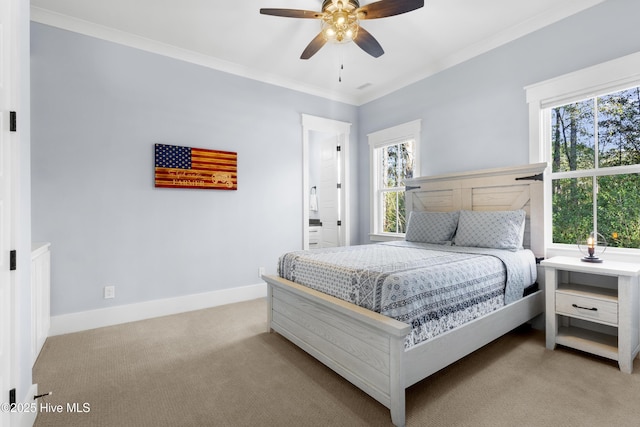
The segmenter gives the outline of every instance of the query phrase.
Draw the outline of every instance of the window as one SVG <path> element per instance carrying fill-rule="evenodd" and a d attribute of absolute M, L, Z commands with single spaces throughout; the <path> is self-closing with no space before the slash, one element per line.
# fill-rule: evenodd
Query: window
<path fill-rule="evenodd" d="M 420 121 L 418 120 L 369 134 L 371 178 L 371 239 L 376 240 L 392 239 L 403 236 L 406 231 L 405 190 L 405 180 L 419 175 L 419 169 L 418 155 L 420 135 Z"/>
<path fill-rule="evenodd" d="M 552 242 L 573 244 L 594 230 L 602 234 L 610 246 L 640 248 L 640 155 L 640 86 L 551 108 L 551 133 L 550 138 L 552 159 L 551 166 L 553 221 Z"/>
<path fill-rule="evenodd" d="M 640 76 L 637 71 L 640 64 L 640 54 L 635 54 L 526 88 L 530 111 L 530 132 L 531 162 L 546 161 L 550 165 L 545 192 L 545 237 L 546 247 L 559 247 L 563 244 L 575 246 L 579 240 L 584 240 L 592 231 L 600 233 L 607 240 L 607 246 L 627 249 L 640 247 L 640 134 Z"/>

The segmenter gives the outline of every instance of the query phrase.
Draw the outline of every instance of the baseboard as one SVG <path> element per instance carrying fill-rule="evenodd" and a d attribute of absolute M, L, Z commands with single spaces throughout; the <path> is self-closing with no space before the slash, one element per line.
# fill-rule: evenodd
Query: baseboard
<path fill-rule="evenodd" d="M 11 418 L 10 424 L 19 427 L 32 427 L 35 422 L 37 415 L 39 406 L 39 402 L 32 398 L 37 394 L 37 384 L 32 384 L 27 393 L 19 403 L 21 403 L 24 410 L 13 413 L 12 414 L 15 418 Z M 35 409 L 37 410 L 34 410 L 33 404 L 36 404 Z M 28 407 L 28 410 L 24 409 Z"/>
<path fill-rule="evenodd" d="M 197 310 L 265 297 L 267 293 L 266 283 L 260 284 L 171 298 L 118 306 L 75 313 L 60 315 L 51 317 L 49 336 L 52 336 L 92 329 L 185 312 Z"/>

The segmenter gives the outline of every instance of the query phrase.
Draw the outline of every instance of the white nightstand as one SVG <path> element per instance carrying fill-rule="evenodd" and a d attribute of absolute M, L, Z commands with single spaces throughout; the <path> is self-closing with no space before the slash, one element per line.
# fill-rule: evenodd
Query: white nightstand
<path fill-rule="evenodd" d="M 633 358 L 640 352 L 640 313 L 639 309 L 640 293 L 639 288 L 640 264 L 617 262 L 606 260 L 602 263 L 593 263 L 583 262 L 579 258 L 563 257 L 554 257 L 540 262 L 545 269 L 546 315 L 546 348 L 553 349 L 559 344 L 618 361 L 621 371 L 631 373 L 633 366 Z"/>

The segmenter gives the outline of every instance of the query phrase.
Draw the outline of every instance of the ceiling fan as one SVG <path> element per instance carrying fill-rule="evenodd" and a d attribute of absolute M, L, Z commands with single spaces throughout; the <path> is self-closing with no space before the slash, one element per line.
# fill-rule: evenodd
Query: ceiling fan
<path fill-rule="evenodd" d="M 367 31 L 359 25 L 359 20 L 382 18 L 401 14 L 415 10 L 424 6 L 424 0 L 382 0 L 360 7 L 358 0 L 324 0 L 321 12 L 293 9 L 263 8 L 259 10 L 261 14 L 285 17 L 315 19 L 322 20 L 322 30 L 309 44 L 302 53 L 300 59 L 309 59 L 323 47 L 327 42 L 340 43 L 354 42 L 367 53 L 376 58 L 384 54 L 384 50 L 376 39 Z"/>

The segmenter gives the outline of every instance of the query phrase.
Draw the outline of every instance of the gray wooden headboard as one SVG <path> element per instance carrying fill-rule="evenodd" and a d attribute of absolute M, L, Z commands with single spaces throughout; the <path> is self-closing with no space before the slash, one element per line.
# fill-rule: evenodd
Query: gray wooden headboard
<path fill-rule="evenodd" d="M 514 167 L 502 168 L 414 178 L 406 181 L 406 211 L 433 211 L 480 210 L 486 211 L 523 209 L 527 212 L 525 231 L 524 246 L 531 249 L 537 257 L 544 257 L 544 195 L 542 178 L 548 163 L 539 163 Z"/>

